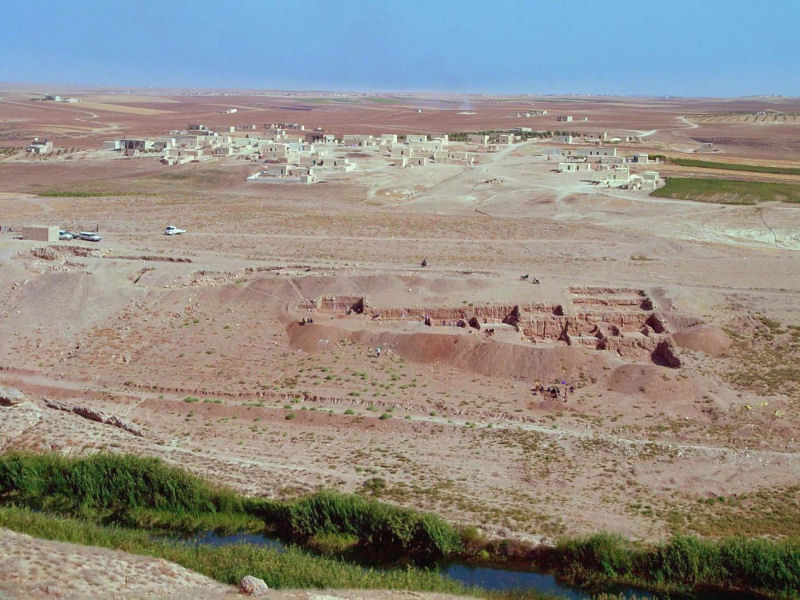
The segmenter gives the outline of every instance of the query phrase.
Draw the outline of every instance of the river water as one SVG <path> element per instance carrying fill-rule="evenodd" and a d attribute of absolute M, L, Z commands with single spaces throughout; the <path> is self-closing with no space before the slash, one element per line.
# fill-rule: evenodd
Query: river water
<path fill-rule="evenodd" d="M 501 591 L 516 590 L 532 590 L 568 600 L 590 600 L 593 596 L 586 591 L 561 584 L 552 575 L 527 571 L 518 571 L 489 567 L 479 567 L 458 563 L 448 563 L 436 567 L 441 574 L 469 586 L 476 586 L 489 590 Z M 222 535 L 210 531 L 189 539 L 189 543 L 214 546 L 222 546 L 242 543 L 267 547 L 282 552 L 286 546 L 280 540 L 260 534 L 241 533 Z M 656 600 L 657 596 L 644 591 L 623 588 L 612 592 L 621 597 L 648 600 Z"/>
<path fill-rule="evenodd" d="M 559 583 L 554 576 L 549 574 L 491 567 L 480 567 L 455 562 L 442 564 L 435 567 L 441 574 L 469 586 L 476 586 L 487 590 L 500 591 L 535 591 L 555 597 L 570 600 L 590 600 L 595 596 L 588 591 Z M 651 600 L 764 600 L 761 596 L 750 594 L 729 593 L 710 591 L 697 593 L 690 596 L 660 594 L 632 588 L 619 587 L 603 592 L 622 599 Z M 183 541 L 194 544 L 217 546 L 223 546 L 243 543 L 270 548 L 280 552 L 284 551 L 286 547 L 280 539 L 257 533 L 240 533 L 223 535 L 212 532 L 207 532 Z"/>

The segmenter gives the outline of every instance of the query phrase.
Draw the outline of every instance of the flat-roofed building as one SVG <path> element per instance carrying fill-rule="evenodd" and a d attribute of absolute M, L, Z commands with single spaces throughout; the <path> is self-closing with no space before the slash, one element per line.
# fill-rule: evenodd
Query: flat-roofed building
<path fill-rule="evenodd" d="M 617 157 L 617 148 L 604 146 L 599 146 L 597 147 L 585 147 L 577 148 L 575 152 L 576 156 L 587 157 Z"/>
<path fill-rule="evenodd" d="M 641 175 L 643 182 L 643 187 L 646 189 L 656 189 L 660 177 L 658 172 L 654 171 L 644 171 Z"/>
<path fill-rule="evenodd" d="M 59 240 L 59 227 L 55 226 L 29 226 L 27 227 L 23 227 L 22 234 L 22 238 L 25 240 L 30 240 L 48 242 L 54 242 Z"/>
<path fill-rule="evenodd" d="M 119 140 L 121 150 L 128 151 L 145 151 L 152 150 L 155 142 L 146 138 L 126 138 Z"/>
<path fill-rule="evenodd" d="M 567 162 L 563 162 L 559 163 L 559 172 L 572 172 L 587 171 L 591 171 L 591 163 L 574 161 Z"/>
<path fill-rule="evenodd" d="M 429 161 L 428 157 L 422 156 L 414 156 L 412 157 L 402 157 L 396 161 L 395 165 L 402 168 L 413 167 L 423 167 L 427 165 Z"/>
<path fill-rule="evenodd" d="M 619 187 L 628 184 L 630 179 L 630 172 L 628 166 L 620 166 L 601 171 L 594 180 L 595 183 L 609 187 Z"/>
<path fill-rule="evenodd" d="M 27 152 L 39 155 L 47 155 L 52 153 L 53 149 L 53 145 L 51 141 L 45 139 L 43 140 L 37 137 L 35 137 L 33 141 L 26 148 Z"/>
<path fill-rule="evenodd" d="M 354 134 L 349 134 L 342 137 L 342 144 L 346 146 L 361 147 L 374 146 L 375 144 L 374 138 L 372 135 Z"/>

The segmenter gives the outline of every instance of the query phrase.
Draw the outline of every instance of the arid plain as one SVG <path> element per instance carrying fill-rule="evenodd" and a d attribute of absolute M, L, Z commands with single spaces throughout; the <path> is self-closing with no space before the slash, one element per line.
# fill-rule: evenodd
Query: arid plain
<path fill-rule="evenodd" d="M 168 167 L 148 154 L 129 159 L 100 149 L 103 139 L 162 134 L 200 121 L 212 126 L 293 121 L 341 133 L 439 134 L 524 127 L 641 137 L 637 143 L 618 143 L 621 152 L 643 152 L 756 165 L 800 166 L 800 126 L 795 119 L 755 118 L 764 110 L 796 115 L 800 102 L 774 98 L 703 100 L 645 98 L 313 95 L 187 95 L 177 92 L 130 94 L 71 91 L 82 102 L 62 105 L 32 101 L 33 89 L 0 91 L 0 217 L 0 293 L 0 384 L 23 390 L 29 400 L 0 409 L 0 449 L 52 450 L 79 456 L 103 450 L 155 456 L 251 494 L 286 497 L 321 488 L 356 491 L 477 526 L 491 536 L 550 541 L 560 536 L 611 530 L 634 539 L 660 539 L 673 532 L 783 536 L 800 534 L 800 259 L 800 205 L 775 201 L 744 205 L 652 197 L 647 190 L 601 189 L 574 173 L 558 173 L 544 151 L 554 144 L 537 139 L 477 152 L 475 164 L 398 169 L 380 149 L 347 150 L 357 168 L 312 185 L 246 182 L 255 165 L 232 157 Z M 102 242 L 19 240 L 21 227 L 34 224 L 101 232 Z M 64 153 L 33 159 L 21 150 L 33 136 L 48 137 Z M 800 176 L 736 172 L 737 178 L 800 185 Z M 698 175 L 690 166 L 653 165 L 662 175 Z M 540 385 L 571 390 L 566 399 L 531 391 Z M 514 115 L 533 108 L 549 110 L 545 117 L 521 119 Z M 563 124 L 555 116 L 566 112 L 589 121 Z M 188 230 L 181 236 L 162 235 L 169 223 Z"/>

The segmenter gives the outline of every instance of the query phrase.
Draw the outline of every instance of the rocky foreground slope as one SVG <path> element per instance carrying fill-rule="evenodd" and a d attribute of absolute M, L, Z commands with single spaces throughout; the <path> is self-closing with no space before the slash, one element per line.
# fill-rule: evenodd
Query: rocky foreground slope
<path fill-rule="evenodd" d="M 244 597 L 236 587 L 223 584 L 162 559 L 135 555 L 116 550 L 38 539 L 0 527 L 0 600 L 13 599 L 49 599 L 54 598 L 104 600 L 162 599 L 179 600 L 218 600 Z M 258 596 L 270 600 L 456 600 L 454 596 L 428 593 L 375 590 L 270 590 Z"/>

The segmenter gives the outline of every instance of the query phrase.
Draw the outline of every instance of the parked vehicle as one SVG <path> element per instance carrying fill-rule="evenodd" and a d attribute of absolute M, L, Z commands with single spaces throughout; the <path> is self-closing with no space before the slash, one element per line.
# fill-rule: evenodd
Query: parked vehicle
<path fill-rule="evenodd" d="M 77 237 L 81 240 L 95 242 L 100 242 L 102 239 L 102 237 L 92 232 L 80 232 Z"/>
<path fill-rule="evenodd" d="M 59 240 L 71 240 L 75 237 L 71 232 L 64 230 L 59 230 Z"/>
<path fill-rule="evenodd" d="M 171 225 L 166 227 L 165 231 L 165 235 L 177 235 L 181 234 L 186 233 L 186 230 L 181 229 Z"/>

